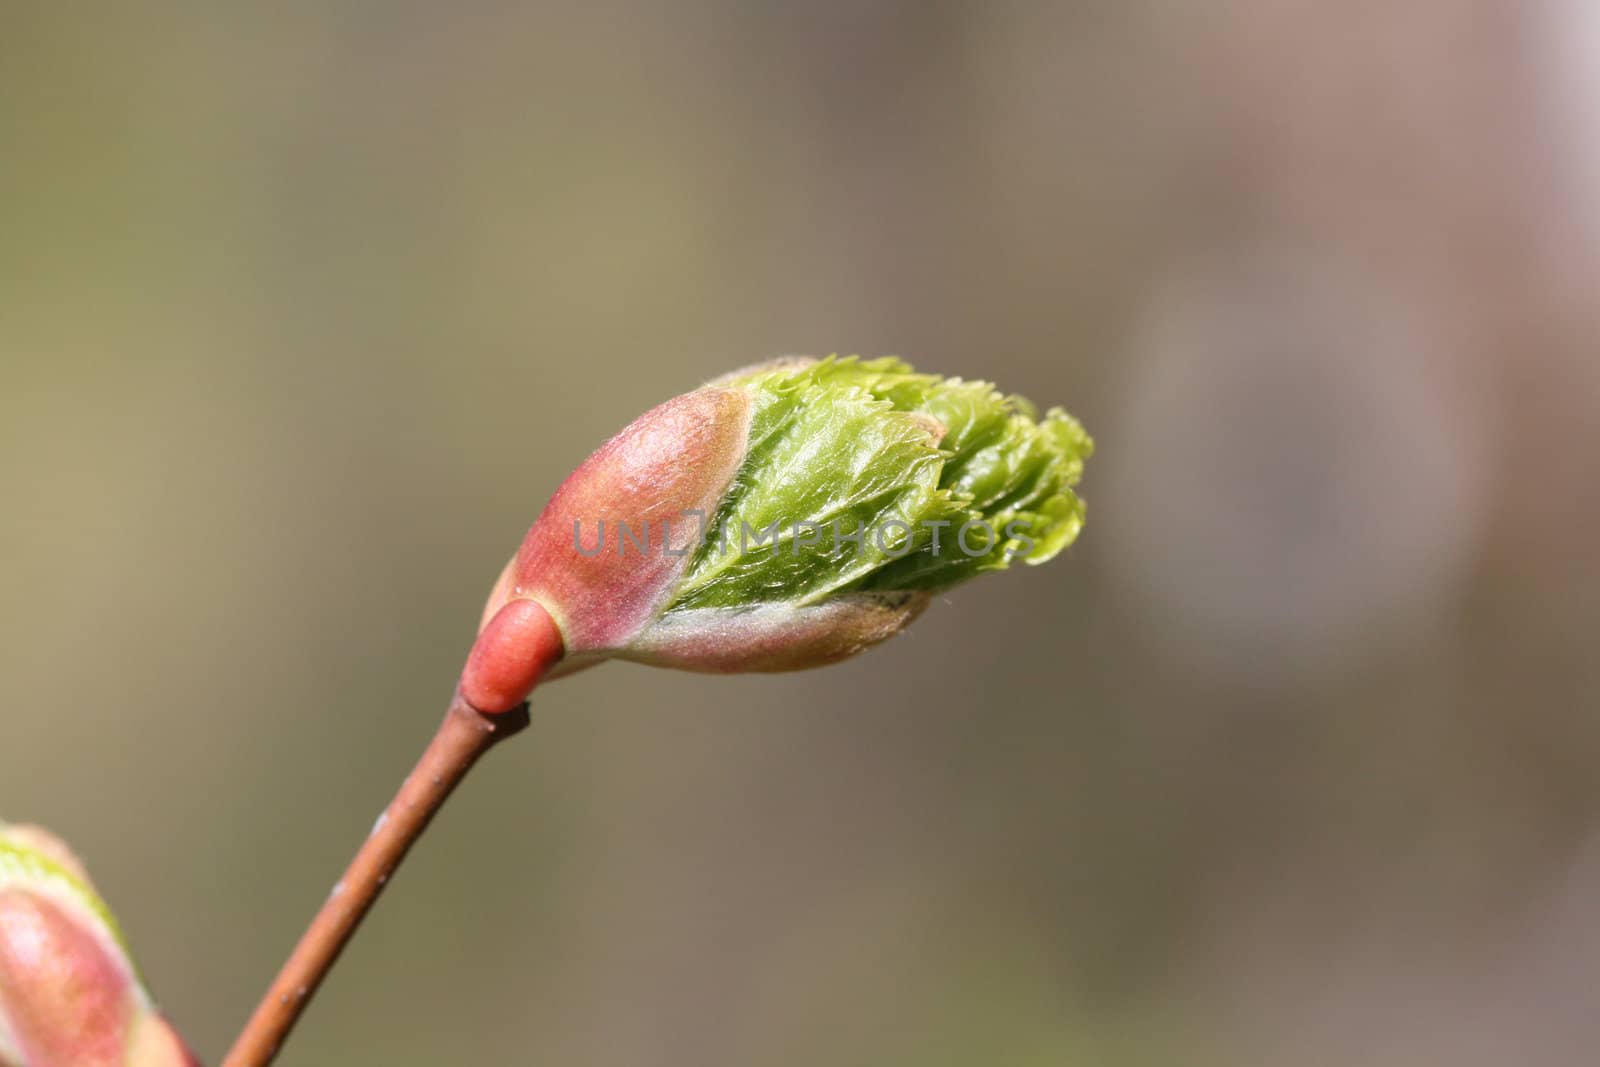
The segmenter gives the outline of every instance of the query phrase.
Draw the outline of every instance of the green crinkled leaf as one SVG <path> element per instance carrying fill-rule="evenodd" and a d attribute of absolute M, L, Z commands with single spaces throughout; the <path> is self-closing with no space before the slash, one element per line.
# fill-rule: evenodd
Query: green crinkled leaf
<path fill-rule="evenodd" d="M 1025 398 L 1001 396 L 991 384 L 922 374 L 895 358 L 834 358 L 756 368 L 718 384 L 749 390 L 755 401 L 747 455 L 667 611 L 742 606 L 766 602 L 815 603 L 841 591 L 936 591 L 988 570 L 1005 569 L 1014 558 L 1041 564 L 1070 544 L 1083 524 L 1084 506 L 1073 490 L 1093 443 L 1077 422 L 1058 408 L 1040 418 Z M 981 526 L 971 526 L 964 544 L 957 534 L 968 524 L 984 523 L 997 534 L 988 546 Z"/>

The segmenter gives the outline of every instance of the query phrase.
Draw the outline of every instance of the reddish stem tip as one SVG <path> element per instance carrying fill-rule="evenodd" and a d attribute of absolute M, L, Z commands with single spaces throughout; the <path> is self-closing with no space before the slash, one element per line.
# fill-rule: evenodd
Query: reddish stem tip
<path fill-rule="evenodd" d="M 515 599 L 506 603 L 481 630 L 467 660 L 460 682 L 461 696 L 477 710 L 486 714 L 500 714 L 519 706 L 528 696 L 547 669 L 562 657 L 564 646 L 561 632 L 546 610 L 536 600 Z"/>

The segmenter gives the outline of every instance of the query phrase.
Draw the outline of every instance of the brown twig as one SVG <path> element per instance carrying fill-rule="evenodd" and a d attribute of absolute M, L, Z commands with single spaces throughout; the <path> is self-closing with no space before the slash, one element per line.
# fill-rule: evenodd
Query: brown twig
<path fill-rule="evenodd" d="M 270 1063 L 337 958 L 412 846 L 458 783 L 479 758 L 494 745 L 524 728 L 529 723 L 526 703 L 505 714 L 487 715 L 479 712 L 457 693 L 438 731 L 284 965 L 224 1061 L 223 1067 L 265 1067 Z"/>

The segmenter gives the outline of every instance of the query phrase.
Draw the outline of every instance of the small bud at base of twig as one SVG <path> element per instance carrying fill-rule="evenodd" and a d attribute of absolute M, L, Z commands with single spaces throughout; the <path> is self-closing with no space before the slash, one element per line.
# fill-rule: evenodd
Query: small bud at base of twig
<path fill-rule="evenodd" d="M 537 602 L 530 599 L 513 599 L 503 605 L 482 629 L 469 655 L 460 683 L 462 697 L 478 711 L 488 714 L 500 714 L 511 710 L 522 703 L 548 668 L 559 659 L 563 650 L 561 633 L 547 611 Z"/>

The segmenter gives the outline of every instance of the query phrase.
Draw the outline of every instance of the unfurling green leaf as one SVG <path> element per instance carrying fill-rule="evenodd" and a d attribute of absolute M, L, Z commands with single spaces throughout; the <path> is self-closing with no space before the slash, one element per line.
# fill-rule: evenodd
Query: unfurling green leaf
<path fill-rule="evenodd" d="M 1046 562 L 1074 541 L 1084 522 L 1084 505 L 1074 490 L 1094 445 L 1079 423 L 1059 408 L 1040 416 L 1028 400 L 1002 395 L 989 383 L 918 373 L 899 359 L 790 358 L 736 372 L 652 409 L 597 451 L 558 489 L 495 587 L 462 684 L 464 695 L 481 710 L 503 710 L 518 703 L 557 654 L 556 674 L 611 657 L 716 672 L 791 670 L 844 659 L 898 632 L 939 592 L 984 572 Z"/>

